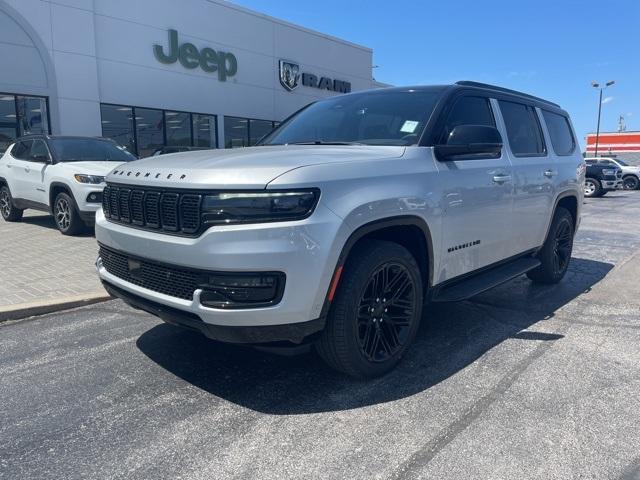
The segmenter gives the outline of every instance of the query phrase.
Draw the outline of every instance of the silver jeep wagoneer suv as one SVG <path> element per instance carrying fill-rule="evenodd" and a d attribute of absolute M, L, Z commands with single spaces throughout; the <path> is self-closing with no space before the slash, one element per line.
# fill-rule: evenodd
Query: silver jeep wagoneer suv
<path fill-rule="evenodd" d="M 332 367 L 357 377 L 377 377 L 393 368 L 409 348 L 428 303 L 462 300 L 524 273 L 534 282 L 555 283 L 562 279 L 568 267 L 583 198 L 584 165 L 567 112 L 554 103 L 518 92 L 473 82 L 459 82 L 455 85 L 381 89 L 337 96 L 307 106 L 283 122 L 256 147 L 171 154 L 125 164 L 108 174 L 102 209 L 96 216 L 96 236 L 101 248 L 96 267 L 106 288 L 114 295 L 173 324 L 199 330 L 208 337 L 227 342 L 281 346 L 311 343 Z"/>

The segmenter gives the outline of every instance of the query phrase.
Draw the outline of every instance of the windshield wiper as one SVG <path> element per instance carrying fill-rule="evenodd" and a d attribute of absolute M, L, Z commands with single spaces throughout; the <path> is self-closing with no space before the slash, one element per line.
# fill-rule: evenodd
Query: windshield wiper
<path fill-rule="evenodd" d="M 288 145 L 364 145 L 363 143 L 355 142 L 330 141 L 313 140 L 315 141 L 292 142 L 286 144 Z"/>

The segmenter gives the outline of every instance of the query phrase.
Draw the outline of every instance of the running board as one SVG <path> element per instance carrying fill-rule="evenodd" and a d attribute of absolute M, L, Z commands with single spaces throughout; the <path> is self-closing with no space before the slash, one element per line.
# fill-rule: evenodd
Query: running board
<path fill-rule="evenodd" d="M 494 268 L 447 287 L 447 286 L 437 290 L 432 298 L 432 302 L 451 302 L 465 300 L 517 277 L 539 266 L 541 262 L 537 259 L 529 257 L 525 257 Z"/>

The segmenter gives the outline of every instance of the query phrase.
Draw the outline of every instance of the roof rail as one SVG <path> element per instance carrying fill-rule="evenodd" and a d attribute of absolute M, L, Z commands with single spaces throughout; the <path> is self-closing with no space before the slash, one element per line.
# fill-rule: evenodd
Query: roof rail
<path fill-rule="evenodd" d="M 517 95 L 523 97 L 533 99 L 545 103 L 552 105 L 558 108 L 561 108 L 560 105 L 542 98 L 538 97 L 518 91 L 506 88 L 484 83 L 472 81 L 458 81 L 455 85 L 477 87 Z"/>

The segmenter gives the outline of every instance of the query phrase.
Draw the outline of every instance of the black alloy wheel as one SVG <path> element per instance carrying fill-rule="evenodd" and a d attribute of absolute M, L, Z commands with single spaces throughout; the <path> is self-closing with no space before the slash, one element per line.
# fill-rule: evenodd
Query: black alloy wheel
<path fill-rule="evenodd" d="M 406 267 L 400 264 L 390 262 L 383 265 L 372 275 L 361 296 L 358 311 L 358 341 L 361 351 L 367 360 L 373 362 L 383 362 L 394 356 L 405 345 L 410 334 L 415 308 L 415 286 Z"/>
<path fill-rule="evenodd" d="M 563 275 L 567 268 L 571 257 L 573 240 L 572 225 L 568 219 L 563 219 L 558 225 L 555 234 L 555 244 L 553 252 L 553 262 L 554 274 L 559 276 Z"/>
<path fill-rule="evenodd" d="M 393 369 L 405 354 L 416 335 L 422 314 L 423 296 L 423 281 L 420 269 L 413 255 L 403 246 L 395 242 L 379 240 L 363 240 L 355 245 L 344 266 L 335 295 L 330 307 L 326 326 L 316 343 L 316 351 L 332 368 L 357 378 L 371 378 L 381 376 Z"/>
<path fill-rule="evenodd" d="M 627 176 L 623 178 L 623 188 L 626 190 L 637 190 L 640 185 L 640 181 L 637 176 L 631 175 L 627 175 Z"/>
<path fill-rule="evenodd" d="M 574 233 L 575 230 L 573 216 L 566 208 L 559 206 L 556 210 L 546 239 L 537 256 L 541 263 L 537 268 L 527 272 L 527 276 L 536 283 L 549 284 L 554 284 L 559 282 L 567 272 L 572 253 Z"/>

